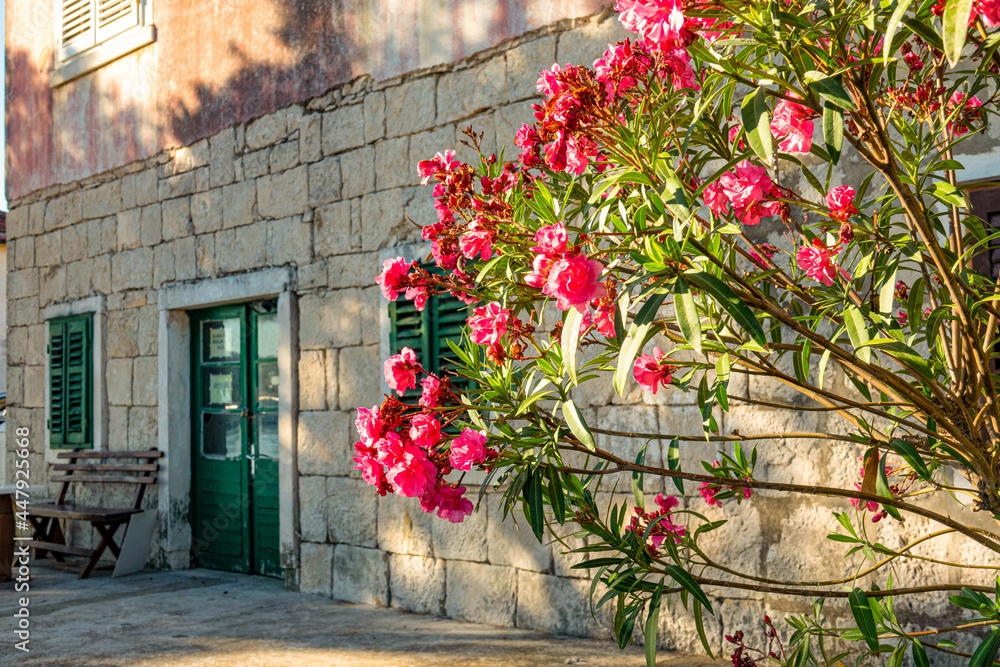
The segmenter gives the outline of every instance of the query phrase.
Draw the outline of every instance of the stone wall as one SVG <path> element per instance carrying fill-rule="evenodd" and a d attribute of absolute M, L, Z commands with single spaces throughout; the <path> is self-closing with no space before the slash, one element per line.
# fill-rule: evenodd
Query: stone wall
<path fill-rule="evenodd" d="M 474 516 L 457 526 L 424 514 L 413 499 L 378 498 L 352 468 L 353 410 L 381 400 L 381 298 L 373 281 L 386 248 L 419 241 L 419 232 L 406 218 L 425 223 L 434 217 L 429 188 L 419 188 L 415 163 L 451 147 L 468 161 L 472 152 L 460 145 L 464 126 L 483 132 L 486 151 L 511 142 L 517 127 L 529 118 L 536 71 L 558 62 L 588 63 L 623 35 L 615 17 L 605 15 L 553 25 L 453 66 L 433 68 L 381 83 L 363 78 L 322 96 L 228 128 L 210 138 L 80 182 L 40 190 L 13 202 L 8 219 L 8 395 L 11 426 L 29 425 L 33 434 L 31 460 L 36 482 L 54 459 L 44 446 L 46 307 L 101 295 L 107 311 L 103 326 L 107 409 L 102 427 L 112 448 L 143 449 L 157 445 L 159 292 L 162 287 L 275 266 L 294 267 L 298 296 L 298 561 L 296 585 L 304 592 L 475 621 L 581 635 L 610 636 L 608 608 L 590 616 L 587 572 L 570 569 L 574 560 L 562 552 L 583 542 L 571 535 L 559 535 L 562 542 L 540 545 L 522 522 L 501 521 L 492 492 Z M 849 576 L 852 565 L 825 536 L 837 528 L 831 512 L 845 505 L 759 493 L 740 508 L 708 509 L 689 484 L 683 506 L 729 522 L 706 541 L 719 560 L 748 573 L 769 578 L 823 579 L 837 562 Z M 701 418 L 693 395 L 667 391 L 653 396 L 633 386 L 620 398 L 607 385 L 584 388 L 576 398 L 590 421 L 605 428 L 681 434 L 700 433 Z M 822 449 L 813 440 L 789 440 L 762 448 L 762 477 L 844 487 L 856 480 L 860 449 L 843 448 L 838 456 L 817 456 Z M 705 620 L 716 649 L 725 632 L 754 628 L 765 612 L 776 618 L 809 611 L 812 601 L 730 592 L 716 599 L 717 616 Z M 720 422 L 721 432 L 835 432 L 840 428 L 826 412 L 776 410 L 734 402 L 732 411 Z M 677 603 L 661 615 L 661 640 L 668 649 L 701 650 L 691 621 Z M 732 385 L 732 395 L 802 402 L 774 382 L 754 380 Z M 900 547 L 926 526 L 911 518 L 904 524 L 881 523 L 881 541 Z M 959 541 L 926 548 L 926 555 L 941 558 L 965 556 L 996 565 L 1000 562 Z M 932 574 L 925 564 L 897 567 L 897 582 L 921 583 Z M 713 456 L 714 446 L 689 442 L 681 454 L 688 465 Z M 913 614 L 915 625 L 949 612 L 943 596 Z M 672 483 L 647 478 L 646 491 L 674 493 Z M 663 462 L 666 443 L 652 442 L 646 461 Z M 605 490 L 598 502 L 629 502 L 629 496 Z M 636 443 L 606 439 L 605 444 L 627 454 Z M 989 570 L 962 574 L 962 581 L 989 581 Z M 84 542 L 92 537 L 79 530 L 73 537 Z M 831 603 L 831 615 L 844 612 Z"/>

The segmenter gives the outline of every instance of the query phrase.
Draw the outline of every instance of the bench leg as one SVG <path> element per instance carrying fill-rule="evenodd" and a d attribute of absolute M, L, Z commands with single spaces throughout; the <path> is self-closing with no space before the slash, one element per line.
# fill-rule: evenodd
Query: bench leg
<path fill-rule="evenodd" d="M 106 548 L 110 549 L 116 559 L 120 554 L 120 550 L 113 537 L 121 523 L 107 524 L 95 522 L 91 522 L 93 526 L 98 532 L 102 536 L 102 540 L 92 553 L 79 576 L 79 579 L 88 578 Z"/>
<path fill-rule="evenodd" d="M 29 515 L 29 520 L 32 524 L 34 529 L 33 535 L 33 539 L 41 541 L 63 544 L 65 544 L 65 537 L 62 531 L 61 526 L 57 518 L 53 517 L 35 517 Z M 35 548 L 35 558 L 38 559 L 44 558 L 49 553 L 46 549 Z M 57 562 L 64 562 L 64 557 L 62 553 L 55 552 L 50 553 Z"/>

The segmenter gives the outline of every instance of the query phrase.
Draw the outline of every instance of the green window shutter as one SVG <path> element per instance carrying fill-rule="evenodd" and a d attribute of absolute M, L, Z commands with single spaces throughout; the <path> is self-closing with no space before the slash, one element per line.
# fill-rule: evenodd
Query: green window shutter
<path fill-rule="evenodd" d="M 441 295 L 430 298 L 427 309 L 431 323 L 429 328 L 431 341 L 430 345 L 434 357 L 432 362 L 434 371 L 439 374 L 456 369 L 458 362 L 448 343 L 449 340 L 461 345 L 463 327 L 469 315 L 469 306 L 455 297 L 448 295 Z M 453 382 L 463 389 L 466 383 L 462 378 L 452 377 Z"/>
<path fill-rule="evenodd" d="M 57 447 L 90 448 L 93 444 L 91 419 L 93 402 L 92 393 L 92 316 L 89 314 L 50 322 L 50 436 L 50 445 Z"/>

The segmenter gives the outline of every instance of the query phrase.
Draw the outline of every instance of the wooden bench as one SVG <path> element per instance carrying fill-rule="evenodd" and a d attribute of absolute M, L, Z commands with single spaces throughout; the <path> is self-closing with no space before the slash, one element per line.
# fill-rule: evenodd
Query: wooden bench
<path fill-rule="evenodd" d="M 69 463 L 56 463 L 53 470 L 66 473 L 51 476 L 51 481 L 63 482 L 56 503 L 29 504 L 29 519 L 34 529 L 33 538 L 27 545 L 34 548 L 36 558 L 44 558 L 48 552 L 59 562 L 63 561 L 62 553 L 88 557 L 78 578 L 88 578 L 106 548 L 117 558 L 121 550 L 113 538 L 119 527 L 128 523 L 132 515 L 140 512 L 146 487 L 156 483 L 157 461 L 163 454 L 156 449 L 145 451 L 100 451 L 76 450 L 59 452 L 56 457 Z M 120 484 L 137 486 L 131 508 L 109 508 L 66 504 L 66 497 L 71 483 L 82 484 Z M 96 549 L 68 546 L 59 519 L 89 521 L 102 538 Z"/>

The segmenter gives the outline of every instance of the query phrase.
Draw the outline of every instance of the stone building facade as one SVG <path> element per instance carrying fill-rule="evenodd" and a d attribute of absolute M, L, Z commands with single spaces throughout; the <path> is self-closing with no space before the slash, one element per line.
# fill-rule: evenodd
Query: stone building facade
<path fill-rule="evenodd" d="M 607 12 L 553 22 L 460 59 L 379 78 L 360 76 L 316 94 L 105 169 L 80 169 L 17 185 L 8 217 L 8 399 L 11 426 L 30 426 L 33 482 L 45 482 L 58 451 L 49 445 L 48 321 L 85 312 L 93 315 L 93 446 L 98 449 L 162 449 L 166 454 L 156 489 L 146 503 L 160 515 L 151 564 L 160 568 L 192 566 L 192 427 L 191 312 L 213 305 L 274 299 L 277 325 L 277 435 L 281 572 L 289 588 L 348 600 L 495 624 L 582 635 L 610 636 L 606 609 L 593 618 L 588 605 L 589 581 L 558 542 L 541 546 L 527 528 L 500 519 L 493 493 L 465 523 L 456 526 L 423 513 L 412 499 L 378 498 L 352 468 L 353 410 L 382 400 L 381 362 L 387 355 L 386 306 L 373 282 L 383 257 L 424 252 L 417 223 L 435 218 L 429 188 L 420 187 L 415 163 L 449 147 L 469 161 L 472 152 L 460 144 L 466 125 L 483 132 L 486 151 L 511 144 L 517 127 L 529 118 L 536 73 L 554 62 L 591 63 L 608 44 L 624 37 L 615 15 Z M 835 529 L 836 502 L 797 500 L 760 493 L 740 509 L 714 510 L 731 521 L 710 539 L 720 560 L 762 577 L 822 578 L 842 556 L 824 536 Z M 693 395 L 667 391 L 651 397 L 634 386 L 622 398 L 596 387 L 577 399 L 593 423 L 645 432 L 699 433 L 702 419 Z M 821 458 L 812 440 L 789 440 L 762 452 L 762 478 L 847 487 L 856 480 L 858 450 Z M 726 631 L 753 627 L 766 611 L 775 617 L 806 611 L 811 602 L 730 593 L 716 600 L 717 616 L 706 620 L 716 648 Z M 786 411 L 735 405 L 720 427 L 748 432 L 823 432 L 841 428 L 822 412 Z M 668 648 L 701 650 L 690 619 L 676 604 L 661 616 L 661 639 Z M 975 140 L 967 165 L 971 180 L 990 177 L 994 135 Z M 732 387 L 733 393 L 800 403 L 801 398 L 765 380 Z M 913 520 L 880 527 L 885 544 L 903 544 L 923 526 Z M 943 597 L 915 614 L 915 622 L 947 612 Z M 965 555 L 971 547 L 955 540 L 936 556 Z M 707 446 L 694 443 L 684 459 L 713 458 Z M 919 566 L 902 565 L 898 576 L 911 580 L 925 576 Z M 665 458 L 655 443 L 645 456 L 655 464 Z M 71 538 L 86 543 L 94 537 L 77 526 Z M 694 488 L 683 501 L 705 510 Z M 647 491 L 669 491 L 662 481 L 649 479 Z M 14 144 L 9 164 L 26 156 Z M 109 490 L 89 499 L 112 502 Z M 632 443 L 605 443 L 626 452 Z"/>

